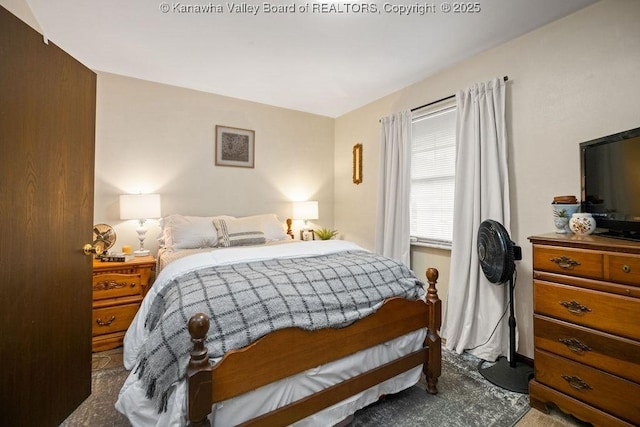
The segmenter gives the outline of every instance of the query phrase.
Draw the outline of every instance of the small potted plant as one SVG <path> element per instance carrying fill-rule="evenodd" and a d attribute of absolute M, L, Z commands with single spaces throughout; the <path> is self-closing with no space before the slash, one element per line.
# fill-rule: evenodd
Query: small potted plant
<path fill-rule="evenodd" d="M 570 217 L 566 209 L 561 207 L 557 208 L 554 205 L 553 215 L 554 213 L 554 224 L 556 228 L 556 233 L 566 233 L 566 228 L 567 228 Z"/>
<path fill-rule="evenodd" d="M 573 213 L 577 211 L 580 206 L 575 196 L 555 196 L 552 204 L 554 219 L 554 224 L 556 228 L 556 233 L 566 234 L 571 233 L 571 229 L 569 227 L 569 222 Z"/>
<path fill-rule="evenodd" d="M 338 234 L 337 230 L 332 230 L 328 228 L 319 228 L 321 229 L 314 230 L 315 236 L 319 238 L 321 240 L 329 240 L 336 236 Z"/>

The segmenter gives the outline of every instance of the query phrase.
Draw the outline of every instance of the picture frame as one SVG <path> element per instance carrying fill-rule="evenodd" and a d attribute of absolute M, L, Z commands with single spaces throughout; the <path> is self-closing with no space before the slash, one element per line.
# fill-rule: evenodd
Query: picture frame
<path fill-rule="evenodd" d="M 254 156 L 255 150 L 255 132 L 252 130 L 229 127 L 228 126 L 216 125 L 215 130 L 215 166 L 224 166 L 254 168 L 255 164 L 255 160 Z"/>
<path fill-rule="evenodd" d="M 300 231 L 300 240 L 303 241 L 308 241 L 315 240 L 315 234 L 314 230 L 310 229 L 303 229 L 301 230 Z"/>
<path fill-rule="evenodd" d="M 363 145 L 360 143 L 353 145 L 353 183 L 357 185 L 363 182 L 362 165 L 363 149 Z"/>

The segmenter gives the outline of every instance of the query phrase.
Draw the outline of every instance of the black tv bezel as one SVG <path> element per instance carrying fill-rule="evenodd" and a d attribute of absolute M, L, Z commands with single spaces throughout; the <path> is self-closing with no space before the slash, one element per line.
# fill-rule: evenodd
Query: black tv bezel
<path fill-rule="evenodd" d="M 585 151 L 590 147 L 598 145 L 603 145 L 628 139 L 640 137 L 640 127 L 591 140 L 580 143 L 580 163 L 581 185 L 581 207 L 583 212 L 589 212 L 586 201 L 585 178 Z M 640 240 L 640 221 L 615 220 L 594 216 L 597 228 L 606 230 L 597 230 L 598 234 L 619 238 L 635 240 Z"/>

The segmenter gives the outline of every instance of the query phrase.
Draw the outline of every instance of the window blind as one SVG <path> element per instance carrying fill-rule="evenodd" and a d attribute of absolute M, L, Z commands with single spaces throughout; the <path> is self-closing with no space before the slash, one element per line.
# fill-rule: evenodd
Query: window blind
<path fill-rule="evenodd" d="M 410 209 L 410 233 L 413 242 L 438 245 L 450 246 L 452 240 L 456 150 L 456 115 L 455 98 L 427 109 L 416 111 L 412 120 L 411 186 Z"/>

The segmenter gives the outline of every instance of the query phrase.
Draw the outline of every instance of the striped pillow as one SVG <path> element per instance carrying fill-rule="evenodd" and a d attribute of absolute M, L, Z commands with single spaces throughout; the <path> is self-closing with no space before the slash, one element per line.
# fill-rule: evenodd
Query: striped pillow
<path fill-rule="evenodd" d="M 225 219 L 215 218 L 212 221 L 218 233 L 218 247 L 228 247 L 254 245 L 265 244 L 266 242 L 265 234 L 262 230 L 262 222 L 253 218 Z"/>

